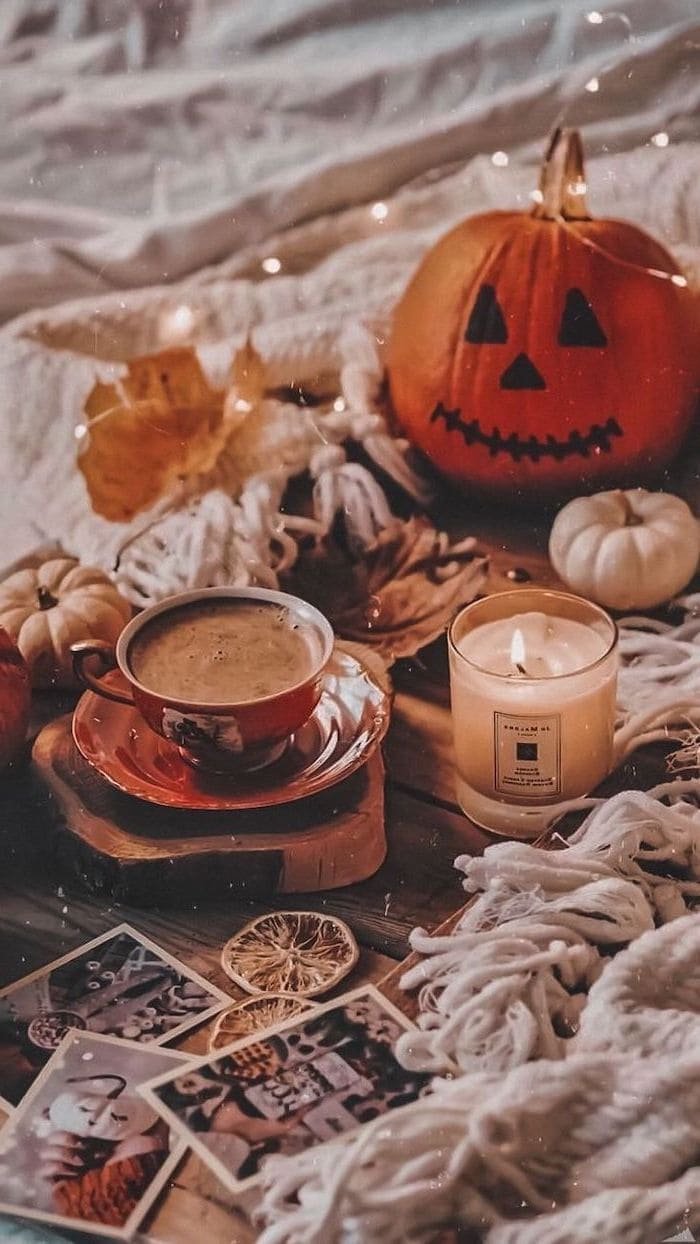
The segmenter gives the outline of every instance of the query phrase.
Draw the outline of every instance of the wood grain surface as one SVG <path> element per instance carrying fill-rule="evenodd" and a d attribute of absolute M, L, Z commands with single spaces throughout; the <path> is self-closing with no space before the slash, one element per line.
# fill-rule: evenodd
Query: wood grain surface
<path fill-rule="evenodd" d="M 51 845 L 58 867 L 82 880 L 93 893 L 146 907 L 238 894 L 258 897 L 333 889 L 362 880 L 376 872 L 387 854 L 384 821 L 384 766 L 380 750 L 375 751 L 363 768 L 332 789 L 292 803 L 255 810 L 193 812 L 153 806 L 113 788 L 83 759 L 72 738 L 70 713 L 43 726 L 32 747 L 32 776 L 38 806 L 42 806 L 52 827 Z"/>

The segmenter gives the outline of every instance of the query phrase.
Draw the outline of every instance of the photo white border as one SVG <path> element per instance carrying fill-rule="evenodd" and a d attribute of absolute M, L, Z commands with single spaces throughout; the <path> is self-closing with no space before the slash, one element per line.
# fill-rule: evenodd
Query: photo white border
<path fill-rule="evenodd" d="M 168 1044 L 192 1029 L 199 1026 L 235 1003 L 235 999 L 207 980 L 181 960 L 170 954 L 155 942 L 125 921 L 88 942 L 81 944 L 72 951 L 52 961 L 10 984 L 0 988 L 0 1001 L 35 980 L 45 977 L 59 967 L 81 956 L 92 949 L 125 933 L 161 958 L 164 962 L 177 969 L 185 976 L 204 987 L 210 994 L 219 999 L 218 1003 L 186 1019 L 177 1027 L 160 1036 L 139 1044 L 159 1046 Z M 27 1093 L 15 1107 L 0 1094 L 0 1105 L 10 1116 L 24 1103 Z M 78 1029 L 74 1031 L 89 1031 L 89 1029 Z"/>
<path fill-rule="evenodd" d="M 66 1230 L 85 1232 L 118 1240 L 129 1241 L 187 1151 L 187 1146 L 180 1137 L 180 1132 L 171 1128 L 172 1149 L 123 1228 L 113 1227 L 89 1221 L 66 1217 L 30 1207 L 13 1205 L 0 1200 L 0 1213 L 23 1219 L 56 1225 Z M 0 1128 L 0 1154 L 2 1154 L 9 1136 L 30 1108 L 46 1080 L 55 1074 L 54 1059 L 63 1054 L 74 1041 L 86 1041 L 132 1048 L 140 1054 L 148 1053 L 150 1045 L 159 1056 L 171 1058 L 182 1066 L 197 1061 L 189 1054 L 160 1047 L 156 1042 L 142 1043 L 76 1029 L 67 1032 L 19 1104 Z M 131 1086 L 138 1091 L 138 1085 Z"/>
<path fill-rule="evenodd" d="M 372 998 L 407 1031 L 416 1029 L 415 1023 L 393 1003 L 372 983 L 354 989 L 269 1027 L 257 1031 L 207 1055 L 192 1060 L 187 1070 L 195 1071 L 250 1045 L 255 1044 L 281 1032 L 298 1027 L 303 1022 L 310 1021 L 325 1012 L 339 1008 L 357 999 Z M 177 1078 L 178 1072 L 161 1075 L 138 1086 L 137 1090 L 153 1107 L 191 1150 L 204 1161 L 228 1190 L 237 1195 L 256 1186 L 261 1178 L 261 1171 L 241 1181 L 233 1178 L 229 1169 L 199 1140 L 199 1134 L 184 1126 L 180 1118 L 163 1103 L 153 1090 Z M 316 1150 L 323 1146 L 336 1144 L 344 1138 L 342 1134 L 330 1140 L 320 1141 L 307 1147 Z M 358 1123 L 358 1127 L 343 1134 L 350 1136 L 361 1130 L 363 1124 Z"/>

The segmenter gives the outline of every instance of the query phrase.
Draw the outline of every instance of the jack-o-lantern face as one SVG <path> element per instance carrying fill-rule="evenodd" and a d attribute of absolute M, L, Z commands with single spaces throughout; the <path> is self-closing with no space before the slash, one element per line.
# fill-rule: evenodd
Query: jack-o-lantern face
<path fill-rule="evenodd" d="M 561 495 L 590 486 L 641 481 L 658 473 L 677 452 L 693 412 L 698 370 L 691 344 L 692 322 L 689 295 L 664 250 L 633 226 L 589 220 L 578 194 L 573 221 L 566 215 L 495 213 L 463 222 L 427 255 L 397 308 L 388 362 L 392 399 L 401 426 L 441 471 L 457 481 L 515 497 Z"/>
<path fill-rule="evenodd" d="M 441 422 L 448 431 L 460 433 L 465 445 L 483 445 L 491 456 L 508 455 L 515 463 L 527 458 L 535 463 L 549 457 L 558 463 L 569 457 L 587 457 L 591 454 L 610 453 L 614 438 L 624 435 L 617 420 L 610 416 L 604 424 L 594 423 L 583 429 L 574 429 L 565 439 L 550 431 L 541 439 L 532 433 L 525 437 L 514 431 L 504 435 L 499 427 L 487 429 L 480 426 L 478 419 L 464 420 L 460 408 L 448 409 L 440 401 L 430 415 L 430 423 Z M 561 348 L 605 349 L 609 342 L 587 298 L 578 287 L 567 290 L 555 343 Z M 494 287 L 489 284 L 481 284 L 470 312 L 464 336 L 465 342 L 480 346 L 507 346 L 509 341 L 508 327 Z M 512 349 L 500 352 L 508 361 L 501 372 L 498 383 L 501 390 L 518 391 L 547 391 L 548 385 L 546 377 L 527 352 L 521 351 L 514 355 Z M 570 371 L 575 374 L 577 369 L 570 365 Z"/>

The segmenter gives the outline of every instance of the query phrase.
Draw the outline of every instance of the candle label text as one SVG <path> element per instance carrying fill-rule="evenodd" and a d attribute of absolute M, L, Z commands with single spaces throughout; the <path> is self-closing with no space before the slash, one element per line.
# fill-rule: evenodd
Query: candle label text
<path fill-rule="evenodd" d="M 539 798 L 561 795 L 561 718 L 559 714 L 543 716 L 513 716 L 499 712 L 494 712 L 495 788 L 499 793 L 516 795 L 522 798 Z"/>

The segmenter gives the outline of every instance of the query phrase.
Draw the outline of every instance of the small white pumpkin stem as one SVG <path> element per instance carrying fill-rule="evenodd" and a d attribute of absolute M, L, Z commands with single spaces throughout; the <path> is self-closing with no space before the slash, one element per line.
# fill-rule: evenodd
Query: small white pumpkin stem
<path fill-rule="evenodd" d="M 643 520 L 634 510 L 630 502 L 628 494 L 622 490 L 618 490 L 618 495 L 624 511 L 625 525 L 627 527 L 643 525 Z"/>
<path fill-rule="evenodd" d="M 542 166 L 539 184 L 540 197 L 531 213 L 536 218 L 546 220 L 581 220 L 590 219 L 586 202 L 586 185 L 582 142 L 578 130 L 557 128 L 553 133 Z"/>

